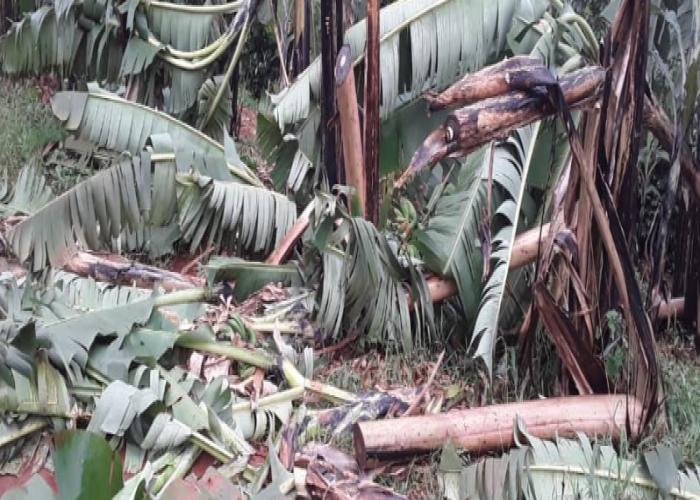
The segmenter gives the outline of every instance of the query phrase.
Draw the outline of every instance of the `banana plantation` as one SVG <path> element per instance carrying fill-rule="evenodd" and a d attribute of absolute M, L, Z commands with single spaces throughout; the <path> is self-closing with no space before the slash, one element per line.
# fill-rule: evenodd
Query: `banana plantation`
<path fill-rule="evenodd" d="M 694 0 L 78 0 L 0 0 L 0 138 L 0 361 L 0 499 L 125 499 L 394 499 L 700 498 L 700 215 L 700 2 Z"/>

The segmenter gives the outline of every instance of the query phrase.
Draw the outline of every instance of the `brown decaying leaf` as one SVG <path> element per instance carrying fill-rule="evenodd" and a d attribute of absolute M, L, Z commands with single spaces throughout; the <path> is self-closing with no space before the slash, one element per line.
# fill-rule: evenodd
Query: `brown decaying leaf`
<path fill-rule="evenodd" d="M 637 166 L 645 103 L 645 85 L 650 1 L 646 0 L 625 0 L 621 4 L 610 32 L 610 38 L 604 48 L 604 62 L 610 65 L 603 97 L 600 126 L 599 166 L 607 171 L 597 170 L 597 177 L 604 206 L 608 213 L 609 223 L 605 224 L 598 220 L 596 203 L 601 203 L 592 196 L 598 227 L 601 232 L 622 304 L 629 332 L 634 379 L 632 383 L 634 392 L 644 405 L 643 420 L 646 424 L 659 406 L 660 393 L 659 374 L 655 340 L 649 319 L 643 306 L 640 292 L 616 204 L 625 190 L 634 191 L 626 180 Z M 608 183 L 603 182 L 603 173 L 608 175 Z M 592 184 L 592 177 L 584 176 L 586 181 Z M 610 248 L 611 242 L 616 250 Z"/>
<path fill-rule="evenodd" d="M 608 388 L 605 370 L 599 358 L 595 356 L 591 348 L 585 341 L 583 336 L 577 331 L 572 323 L 555 303 L 553 297 L 544 285 L 540 282 L 534 286 L 534 300 L 544 324 L 556 347 L 558 353 L 564 365 L 574 380 L 579 394 L 586 395 L 606 392 Z"/>
<path fill-rule="evenodd" d="M 326 445 L 313 444 L 304 448 L 297 458 L 297 463 L 306 467 L 306 488 L 313 499 L 345 500 L 400 499 L 406 498 L 387 487 L 372 482 L 372 475 L 363 474 L 354 458 L 336 449 Z"/>

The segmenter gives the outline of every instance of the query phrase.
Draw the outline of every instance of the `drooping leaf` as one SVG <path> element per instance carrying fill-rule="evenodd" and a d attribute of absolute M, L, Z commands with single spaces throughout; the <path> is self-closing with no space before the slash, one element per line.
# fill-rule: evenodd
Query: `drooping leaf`
<path fill-rule="evenodd" d="M 139 74 L 146 70 L 152 63 L 160 48 L 146 42 L 138 37 L 131 37 L 127 43 L 121 63 L 120 72 L 120 77 L 122 77 L 134 74 Z"/>
<path fill-rule="evenodd" d="M 315 125 L 311 119 L 303 130 L 298 131 L 298 136 L 290 134 L 282 135 L 276 123 L 260 112 L 257 120 L 256 141 L 261 153 L 267 162 L 275 166 L 270 175 L 276 189 L 283 190 L 285 187 L 295 193 L 301 189 L 308 175 L 314 168 L 313 162 L 308 155 L 313 153 L 305 152 L 310 130 L 315 129 Z"/>
<path fill-rule="evenodd" d="M 0 212 L 6 215 L 21 214 L 30 215 L 40 209 L 53 199 L 54 195 L 51 189 L 47 184 L 45 178 L 40 171 L 40 168 L 37 163 L 32 162 L 21 169 L 13 189 L 4 186 L 2 190 L 6 194 L 0 201 Z"/>
<path fill-rule="evenodd" d="M 189 71 L 175 67 L 170 68 L 170 86 L 166 101 L 166 108 L 168 112 L 175 115 L 183 113 L 190 109 L 198 100 L 200 90 L 206 82 L 205 77 L 205 72 L 201 70 L 197 71 Z M 214 135 L 204 131 L 212 138 L 220 142 L 222 139 L 222 134 Z"/>
<path fill-rule="evenodd" d="M 475 326 L 468 345 L 475 348 L 475 356 L 483 359 L 490 373 L 500 313 L 503 302 L 511 250 L 515 236 L 515 228 L 522 214 L 528 214 L 521 228 L 525 228 L 534 222 L 535 213 L 529 209 L 524 211 L 528 201 L 525 178 L 531 178 L 537 183 L 546 172 L 549 164 L 542 162 L 533 164 L 541 127 L 538 123 L 518 129 L 508 140 L 494 145 L 492 167 L 490 153 L 486 147 L 470 155 L 461 170 L 456 183 L 441 194 L 428 215 L 427 222 L 415 231 L 413 240 L 426 264 L 432 271 L 453 278 L 456 282 L 465 317 Z M 485 223 L 493 235 L 491 252 L 482 252 L 484 236 L 482 232 Z M 487 188 L 490 166 L 493 172 L 493 204 L 489 208 Z M 491 260 L 489 279 L 484 287 L 482 278 L 485 255 Z M 543 134 L 546 149 L 552 138 L 547 134 Z M 495 217 L 487 222 L 486 217 L 490 211 Z"/>
<path fill-rule="evenodd" d="M 232 118 L 232 96 L 230 87 L 226 85 L 223 96 L 219 101 L 217 106 L 203 131 L 210 136 L 218 140 L 223 140 Z M 214 98 L 223 80 L 223 76 L 219 75 L 208 79 L 201 86 L 197 95 L 197 109 L 198 115 L 197 122 L 199 127 L 206 117 L 209 110 L 209 104 Z"/>
<path fill-rule="evenodd" d="M 122 99 L 95 86 L 91 86 L 89 93 L 77 92 L 59 92 L 52 101 L 52 108 L 56 116 L 65 123 L 66 130 L 78 133 L 80 137 L 103 147 L 118 151 L 128 151 L 134 154 L 140 153 L 150 136 L 160 133 L 168 133 L 177 152 L 181 151 L 199 162 L 214 163 L 228 166 L 232 173 L 243 181 L 255 185 L 261 186 L 260 182 L 244 163 L 231 164 L 229 159 L 225 157 L 223 146 L 203 133 L 168 115 L 142 105 Z"/>
<path fill-rule="evenodd" d="M 56 474 L 56 478 L 61 498 L 66 500 L 89 499 L 109 499 L 121 489 L 123 484 L 121 460 L 118 454 L 112 450 L 107 442 L 99 435 L 86 431 L 63 431 L 55 435 L 56 448 L 53 457 L 53 461 Z"/>
<path fill-rule="evenodd" d="M 189 10 L 183 12 L 165 3 L 155 5 L 151 4 L 147 9 L 148 27 L 161 43 L 168 44 L 181 51 L 193 51 L 204 48 L 207 43 L 213 40 L 212 36 L 214 19 L 219 16 L 209 13 L 199 13 Z"/>
<path fill-rule="evenodd" d="M 488 373 L 492 373 L 493 357 L 498 331 L 499 319 L 505 293 L 505 289 L 512 248 L 526 190 L 526 182 L 528 178 L 539 131 L 541 126 L 539 122 L 534 125 L 523 128 L 514 133 L 506 144 L 499 146 L 494 155 L 494 183 L 498 182 L 505 191 L 505 199 L 498 207 L 491 222 L 490 230 L 492 234 L 490 258 L 492 270 L 482 292 L 482 296 L 469 345 L 475 347 L 474 356 L 482 359 L 487 367 Z M 503 169 L 503 162 L 510 162 L 519 178 L 511 177 L 504 179 L 496 175 L 496 169 Z M 537 164 L 533 170 L 546 168 Z M 525 221 L 525 227 L 534 221 Z"/>
<path fill-rule="evenodd" d="M 80 44 L 83 34 L 74 16 L 70 14 L 57 16 L 53 7 L 45 5 L 34 12 L 26 14 L 21 20 L 13 24 L 9 32 L 0 38 L 0 68 L 4 73 L 15 74 L 31 73 L 36 74 L 49 70 L 56 69 L 63 73 L 70 71 L 73 64 L 76 48 Z"/>
<path fill-rule="evenodd" d="M 465 173 L 464 178 L 453 192 L 444 194 L 438 201 L 433 212 L 425 226 L 414 233 L 414 242 L 426 264 L 430 269 L 443 275 L 451 276 L 456 282 L 464 311 L 468 313 L 477 310 L 480 286 L 476 285 L 481 281 L 482 265 L 478 230 L 486 200 L 486 190 L 481 178 L 481 161 L 471 159 L 466 167 L 471 172 Z M 485 157 L 482 151 L 481 160 Z"/>
<path fill-rule="evenodd" d="M 125 229 L 135 230 L 144 224 L 144 216 L 151 207 L 151 163 L 145 164 L 138 158 L 123 157 L 113 166 L 80 183 L 21 222 L 10 231 L 8 237 L 11 248 L 20 261 L 31 260 L 32 270 L 41 270 L 48 264 L 58 268 L 78 249 L 100 249 L 111 248 L 113 240 L 119 237 Z"/>
<path fill-rule="evenodd" d="M 195 174 L 181 177 L 182 192 L 179 197 L 180 215 L 180 224 L 184 240 L 189 242 L 192 252 L 201 245 L 237 252 L 251 252 L 255 254 L 263 254 L 270 251 L 284 236 L 296 220 L 296 205 L 280 194 L 264 189 L 231 182 L 223 182 Z"/>
<path fill-rule="evenodd" d="M 367 339 L 372 342 L 390 342 L 409 352 L 413 347 L 411 323 L 407 295 L 402 280 L 409 277 L 408 272 L 401 267 L 396 256 L 383 235 L 369 222 L 361 218 L 348 218 L 343 225 L 332 235 L 330 243 L 322 252 L 323 276 L 318 314 L 318 319 L 329 338 L 337 338 L 343 328 L 347 330 L 354 328 L 367 334 Z M 348 248 L 343 251 L 334 245 L 348 237 Z M 366 293 L 369 287 L 375 293 Z"/>

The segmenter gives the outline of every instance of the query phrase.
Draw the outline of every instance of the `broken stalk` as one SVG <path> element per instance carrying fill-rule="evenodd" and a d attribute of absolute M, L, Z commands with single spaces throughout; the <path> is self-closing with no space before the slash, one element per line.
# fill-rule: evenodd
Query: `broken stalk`
<path fill-rule="evenodd" d="M 341 402 L 345 403 L 357 401 L 357 397 L 353 394 L 333 386 L 309 379 L 303 376 L 289 360 L 285 359 L 282 362 L 282 371 L 286 380 L 292 388 L 302 387 L 316 393 L 332 402 Z"/>

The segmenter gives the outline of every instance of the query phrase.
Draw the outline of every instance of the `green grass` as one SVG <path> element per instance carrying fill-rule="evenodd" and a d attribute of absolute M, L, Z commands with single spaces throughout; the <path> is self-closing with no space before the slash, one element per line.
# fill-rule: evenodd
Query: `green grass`
<path fill-rule="evenodd" d="M 662 351 L 661 359 L 663 372 L 668 422 L 670 431 L 660 440 L 677 448 L 683 459 L 696 464 L 700 464 L 700 366 L 693 348 L 683 345 L 676 344 Z"/>
<path fill-rule="evenodd" d="M 53 116 L 49 107 L 41 102 L 38 91 L 30 81 L 11 81 L 0 78 L 0 169 L 7 171 L 11 178 L 15 176 L 18 171 L 32 155 L 40 151 L 47 143 L 60 140 L 65 136 L 60 124 Z"/>

